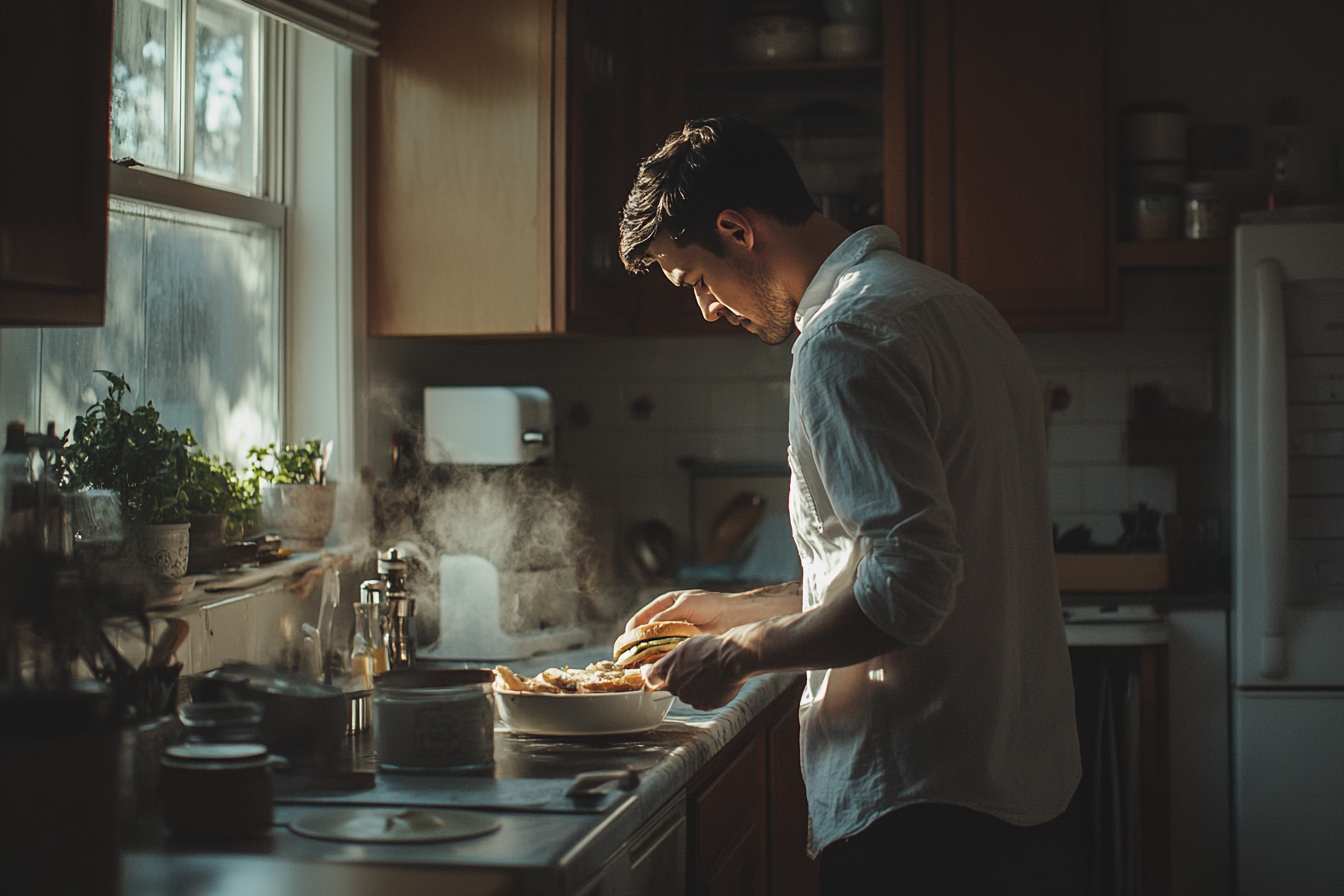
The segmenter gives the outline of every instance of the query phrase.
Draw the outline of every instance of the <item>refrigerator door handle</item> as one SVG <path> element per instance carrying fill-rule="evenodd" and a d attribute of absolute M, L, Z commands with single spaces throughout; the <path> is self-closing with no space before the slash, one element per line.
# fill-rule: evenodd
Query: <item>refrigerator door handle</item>
<path fill-rule="evenodd" d="M 1258 421 L 1258 451 L 1261 518 L 1259 524 L 1262 539 L 1264 615 L 1261 643 L 1260 672 L 1266 678 L 1277 679 L 1287 675 L 1287 656 L 1284 628 L 1284 614 L 1287 601 L 1288 503 L 1287 374 L 1283 299 L 1284 269 L 1276 259 L 1264 259 L 1255 266 L 1259 313 L 1257 346 L 1259 377 L 1254 418 Z"/>

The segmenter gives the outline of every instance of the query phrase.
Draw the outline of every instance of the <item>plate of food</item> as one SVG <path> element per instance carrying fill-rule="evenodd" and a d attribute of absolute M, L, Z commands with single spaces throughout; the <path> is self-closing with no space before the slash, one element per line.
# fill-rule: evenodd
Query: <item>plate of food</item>
<path fill-rule="evenodd" d="M 666 716 L 674 700 L 672 693 L 647 689 L 642 669 L 690 638 L 703 632 L 686 622 L 660 622 L 638 627 L 616 639 L 612 659 L 590 663 L 585 669 L 551 668 L 534 677 L 521 676 L 504 665 L 495 667 L 494 691 L 500 717 L 509 728 L 522 733 L 563 736 L 633 734 L 656 728 Z"/>

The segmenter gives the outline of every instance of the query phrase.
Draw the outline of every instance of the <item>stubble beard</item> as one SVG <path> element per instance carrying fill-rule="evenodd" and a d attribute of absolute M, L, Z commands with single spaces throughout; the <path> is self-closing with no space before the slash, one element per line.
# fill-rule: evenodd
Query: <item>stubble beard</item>
<path fill-rule="evenodd" d="M 760 329 L 756 335 L 766 344 L 777 345 L 787 340 L 795 330 L 794 320 L 795 308 L 784 287 L 768 271 L 764 264 L 744 266 L 740 271 L 744 283 L 756 299 L 760 310 L 760 317 L 750 319 Z"/>

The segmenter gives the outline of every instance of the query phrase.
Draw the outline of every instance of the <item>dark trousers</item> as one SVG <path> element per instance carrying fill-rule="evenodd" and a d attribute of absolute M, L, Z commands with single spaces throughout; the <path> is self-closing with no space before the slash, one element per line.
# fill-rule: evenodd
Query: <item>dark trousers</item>
<path fill-rule="evenodd" d="M 821 896 L 881 894 L 888 896 L 946 896 L 1018 896 L 1075 892 L 1075 856 L 1070 855 L 1070 842 L 1054 824 L 1023 828 L 963 807 L 939 804 L 919 804 L 889 812 L 857 835 L 829 844 L 821 854 Z"/>

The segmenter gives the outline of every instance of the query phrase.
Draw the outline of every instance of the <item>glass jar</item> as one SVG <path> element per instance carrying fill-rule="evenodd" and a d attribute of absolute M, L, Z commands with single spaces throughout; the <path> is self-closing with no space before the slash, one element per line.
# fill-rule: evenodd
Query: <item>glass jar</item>
<path fill-rule="evenodd" d="M 489 669 L 424 670 L 414 668 L 387 672 L 376 679 L 372 701 L 375 750 L 380 769 L 393 772 L 442 771 L 467 772 L 491 768 L 494 763 L 494 697 L 491 685 L 493 674 Z"/>
<path fill-rule="evenodd" d="M 1136 189 L 1130 199 L 1130 222 L 1133 239 L 1141 241 L 1180 239 L 1182 225 L 1182 196 L 1179 188 L 1164 184 L 1147 184 Z"/>
<path fill-rule="evenodd" d="M 1226 216 L 1222 196 L 1216 184 L 1207 182 L 1191 182 L 1186 185 L 1184 203 L 1184 236 L 1190 240 L 1213 239 L 1223 239 L 1227 236 Z"/>

